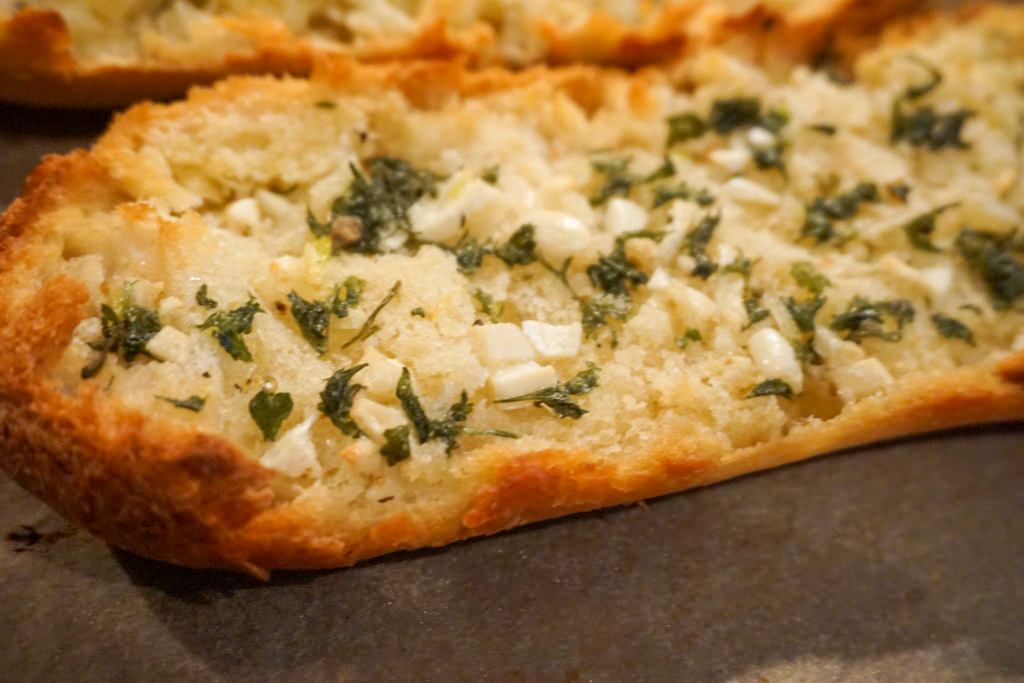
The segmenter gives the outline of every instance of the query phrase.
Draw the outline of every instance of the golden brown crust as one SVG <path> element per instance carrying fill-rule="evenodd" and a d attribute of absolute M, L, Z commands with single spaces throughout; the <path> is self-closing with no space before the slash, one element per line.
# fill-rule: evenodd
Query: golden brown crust
<path fill-rule="evenodd" d="M 12 282 L 21 268 L 31 267 L 34 223 L 42 212 L 58 203 L 86 196 L 93 201 L 115 198 L 104 171 L 81 151 L 65 157 L 48 157 L 31 177 L 23 197 L 15 202 L 0 221 L 5 286 L 0 299 L 0 343 L 6 351 L 0 373 L 0 421 L 5 451 L 2 467 L 16 480 L 75 523 L 113 543 L 153 557 L 195 566 L 222 566 L 261 575 L 263 570 L 247 560 L 247 551 L 233 540 L 238 529 L 269 504 L 272 496 L 266 486 L 271 476 L 224 440 L 155 421 L 104 398 L 92 387 L 68 397 L 43 378 L 70 340 L 73 329 L 83 316 L 87 295 L 80 283 L 63 275 L 51 278 L 29 299 L 18 301 L 11 296 Z"/>
<path fill-rule="evenodd" d="M 193 85 L 208 84 L 228 74 L 308 75 L 319 58 L 345 56 L 371 62 L 426 59 L 451 59 L 475 67 L 495 64 L 496 38 L 493 27 L 483 22 L 456 31 L 441 18 L 424 22 L 409 40 L 382 40 L 354 47 L 339 43 L 326 50 L 286 31 L 241 27 L 239 32 L 256 34 L 256 48 L 185 66 L 164 61 L 103 65 L 84 64 L 73 56 L 72 34 L 59 13 L 27 7 L 0 25 L 0 100 L 36 106 L 77 107 L 112 107 L 143 99 L 164 99 L 180 95 Z M 582 26 L 571 30 L 543 20 L 536 28 L 544 43 L 542 61 L 555 64 L 592 63 L 632 67 L 669 62 L 704 45 L 738 37 L 761 54 L 786 55 L 787 59 L 805 59 L 816 53 L 840 25 L 848 35 L 856 25 L 859 36 L 871 31 L 895 13 L 907 11 L 908 3 L 877 2 L 865 3 L 842 0 L 808 3 L 809 10 L 790 15 L 761 5 L 739 16 L 693 1 L 667 3 L 649 24 L 633 28 L 602 12 L 594 12 Z M 708 10 L 695 20 L 699 10 Z"/>

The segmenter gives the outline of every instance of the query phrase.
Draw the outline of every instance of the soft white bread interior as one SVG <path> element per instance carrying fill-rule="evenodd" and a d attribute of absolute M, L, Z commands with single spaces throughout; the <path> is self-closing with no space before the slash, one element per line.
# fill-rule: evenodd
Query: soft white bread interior
<path fill-rule="evenodd" d="M 234 78 L 171 105 L 142 104 L 120 116 L 91 152 L 48 159 L 4 218 L 0 292 L 0 409 L 4 469 L 71 518 L 114 544 L 183 564 L 247 569 L 342 565 L 391 550 L 440 544 L 542 518 L 662 494 L 859 443 L 931 429 L 1024 416 L 1024 296 L 1022 148 L 1024 10 L 995 7 L 893 27 L 878 47 L 859 56 L 851 83 L 801 65 L 780 76 L 727 51 L 708 50 L 666 71 L 623 72 L 586 67 L 470 72 L 442 62 L 370 67 L 341 60 L 311 79 Z"/>

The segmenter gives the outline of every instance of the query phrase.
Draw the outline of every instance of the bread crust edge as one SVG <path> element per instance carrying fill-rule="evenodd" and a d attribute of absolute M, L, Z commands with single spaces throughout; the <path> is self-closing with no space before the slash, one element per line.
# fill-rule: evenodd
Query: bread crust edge
<path fill-rule="evenodd" d="M 112 108 L 143 99 L 166 99 L 182 95 L 191 86 L 208 84 L 230 74 L 310 75 L 317 61 L 340 57 L 369 62 L 429 59 L 452 60 L 474 67 L 495 66 L 493 28 L 483 23 L 455 31 L 441 18 L 425 21 L 408 40 L 371 41 L 357 46 L 332 50 L 314 47 L 308 40 L 293 36 L 283 40 L 275 34 L 250 51 L 230 54 L 224 58 L 182 66 L 166 62 L 100 65 L 84 64 L 73 55 L 73 37 L 63 18 L 56 11 L 25 8 L 0 24 L 0 101 L 36 107 Z M 536 28 L 545 43 L 542 62 L 552 64 L 588 63 L 629 68 L 669 63 L 694 50 L 735 36 L 752 42 L 760 54 L 784 55 L 789 59 L 811 59 L 844 24 L 843 32 L 867 35 L 893 15 L 909 12 L 908 3 L 878 2 L 866 10 L 852 0 L 824 0 L 819 8 L 789 16 L 761 5 L 733 17 L 720 10 L 700 13 L 705 3 L 697 0 L 668 4 L 648 26 L 634 28 L 598 11 L 579 30 L 570 30 L 542 20 Z"/>

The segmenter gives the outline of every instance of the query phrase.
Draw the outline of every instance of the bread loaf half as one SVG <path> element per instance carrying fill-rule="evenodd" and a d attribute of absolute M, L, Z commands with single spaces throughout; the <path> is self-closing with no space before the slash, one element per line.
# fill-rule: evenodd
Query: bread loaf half
<path fill-rule="evenodd" d="M 431 546 L 559 515 L 661 495 L 865 442 L 934 429 L 1024 417 L 1024 294 L 1022 145 L 1024 10 L 996 7 L 892 27 L 879 47 L 859 56 L 852 83 L 803 66 L 777 76 L 730 52 L 707 50 L 667 71 L 620 72 L 589 67 L 469 72 L 445 63 L 368 66 L 336 61 L 309 80 L 239 77 L 193 91 L 184 103 L 140 105 L 118 117 L 93 150 L 45 159 L 0 225 L 0 465 L 64 515 L 107 541 L 152 557 L 197 567 L 230 567 L 263 576 L 268 569 L 341 566 L 398 549 Z"/>
<path fill-rule="evenodd" d="M 374 61 L 398 58 L 460 58 L 472 65 L 589 62 L 637 66 L 672 59 L 689 49 L 744 30 L 803 54 L 818 50 L 831 29 L 841 24 L 846 30 L 905 9 L 908 3 L 837 0 L 669 0 L 665 2 L 562 0 L 544 2 L 464 0 L 267 2 L 167 0 L 153 4 L 126 0 L 43 0 L 36 2 L 0 2 L 0 99 L 38 105 L 75 106 L 114 106 L 149 97 L 163 98 L 182 94 L 192 84 L 209 82 L 230 73 L 307 75 L 318 57 L 344 55 Z"/>

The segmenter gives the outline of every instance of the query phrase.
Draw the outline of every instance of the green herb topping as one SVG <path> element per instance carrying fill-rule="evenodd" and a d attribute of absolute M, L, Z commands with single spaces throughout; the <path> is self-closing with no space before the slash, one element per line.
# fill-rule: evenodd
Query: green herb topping
<path fill-rule="evenodd" d="M 750 259 L 741 255 L 729 263 L 722 267 L 722 273 L 733 273 L 741 275 L 746 278 L 751 274 L 752 262 Z"/>
<path fill-rule="evenodd" d="M 590 197 L 589 202 L 594 206 L 598 206 L 604 203 L 613 196 L 619 196 L 628 197 L 634 184 L 638 181 L 637 177 L 627 171 L 630 161 L 627 156 L 601 160 L 593 160 L 592 165 L 595 170 L 605 175 L 604 182 L 595 194 Z"/>
<path fill-rule="evenodd" d="M 962 109 L 940 114 L 932 106 L 924 106 L 910 112 L 904 111 L 904 104 L 920 99 L 934 90 L 942 82 L 942 75 L 936 68 L 919 59 L 913 59 L 928 71 L 929 77 L 924 83 L 908 87 L 902 94 L 895 99 L 892 106 L 890 139 L 892 143 L 905 142 L 914 147 L 925 146 L 931 150 L 939 150 L 945 148 L 957 148 L 964 149 L 970 146 L 961 139 L 962 128 L 972 112 Z"/>
<path fill-rule="evenodd" d="M 506 243 L 496 246 L 493 250 L 494 255 L 511 267 L 515 265 L 527 265 L 537 260 L 536 251 L 536 243 L 534 237 L 535 229 L 533 225 L 525 224 L 515 231 Z"/>
<path fill-rule="evenodd" d="M 820 123 L 818 124 L 814 124 L 810 126 L 811 129 L 818 132 L 828 136 L 834 136 L 837 132 L 837 127 L 831 124 L 825 123 Z"/>
<path fill-rule="evenodd" d="M 692 342 L 698 342 L 703 341 L 700 331 L 694 328 L 688 328 L 684 334 L 675 339 L 675 345 L 681 349 L 685 349 Z"/>
<path fill-rule="evenodd" d="M 844 220 L 854 217 L 863 203 L 872 202 L 878 202 L 880 198 L 876 185 L 872 183 L 860 183 L 852 190 L 830 198 L 818 197 L 807 207 L 805 221 L 801 231 L 801 237 L 813 237 L 817 243 L 827 242 L 838 234 L 833 224 L 833 220 Z"/>
<path fill-rule="evenodd" d="M 916 217 L 903 226 L 904 231 L 911 244 L 916 248 L 925 251 L 936 253 L 940 251 L 931 240 L 931 235 L 934 231 L 937 216 L 954 205 L 950 204 L 938 208 Z"/>
<path fill-rule="evenodd" d="M 708 214 L 700 221 L 697 226 L 686 234 L 684 243 L 688 250 L 691 257 L 695 260 L 696 264 L 691 274 L 706 280 L 719 267 L 711 261 L 707 254 L 707 249 L 714 231 L 720 220 L 720 214 Z"/>
<path fill-rule="evenodd" d="M 761 298 L 763 294 L 760 290 L 755 289 L 750 291 L 748 296 L 744 299 L 743 304 L 748 317 L 748 322 L 744 329 L 746 329 L 766 318 L 770 315 L 770 311 L 760 305 Z"/>
<path fill-rule="evenodd" d="M 597 262 L 589 266 L 586 272 L 593 286 L 608 294 L 629 297 L 629 285 L 636 285 L 645 284 L 649 279 L 647 274 L 636 267 L 633 263 L 629 261 L 625 253 L 625 245 L 628 240 L 621 237 L 616 240 L 616 244 L 611 254 L 600 257 Z"/>
<path fill-rule="evenodd" d="M 678 143 L 703 136 L 709 129 L 721 135 L 727 135 L 735 131 L 758 126 L 778 135 L 790 118 L 786 112 L 779 110 L 771 110 L 763 114 L 760 103 L 755 97 L 738 97 L 716 100 L 713 104 L 706 122 L 697 115 L 689 112 L 671 116 L 667 120 L 669 130 L 665 146 L 670 147 Z"/>
<path fill-rule="evenodd" d="M 670 147 L 680 142 L 701 137 L 707 130 L 707 125 L 700 117 L 693 113 L 688 112 L 671 116 L 667 120 L 669 131 L 666 146 Z"/>
<path fill-rule="evenodd" d="M 207 284 L 202 284 L 196 292 L 195 299 L 197 304 L 202 307 L 212 309 L 216 308 L 218 304 L 208 296 L 208 288 Z"/>
<path fill-rule="evenodd" d="M 811 263 L 804 261 L 799 261 L 792 264 L 791 269 L 791 274 L 797 284 L 815 294 L 819 294 L 823 292 L 824 288 L 831 285 L 829 279 L 815 269 Z"/>
<path fill-rule="evenodd" d="M 88 345 L 101 354 L 81 370 L 81 378 L 86 379 L 94 377 L 104 365 L 108 354 L 113 353 L 119 354 L 126 364 L 131 364 L 139 354 L 152 357 L 145 348 L 146 343 L 153 338 L 162 327 L 157 312 L 135 304 L 130 292 L 126 291 L 121 301 L 121 311 L 120 316 L 110 305 L 101 304 L 101 324 L 102 338 Z"/>
<path fill-rule="evenodd" d="M 932 321 L 941 335 L 950 339 L 959 339 L 964 341 L 971 346 L 975 346 L 976 344 L 973 334 L 969 327 L 957 319 L 936 313 L 931 316 Z"/>
<path fill-rule="evenodd" d="M 748 97 L 740 97 L 729 99 L 718 99 L 713 104 L 708 119 L 709 126 L 718 134 L 725 135 L 737 130 L 753 127 L 759 123 L 761 110 L 760 102 L 756 98 Z"/>
<path fill-rule="evenodd" d="M 491 323 L 498 323 L 504 309 L 504 302 L 495 302 L 494 297 L 481 289 L 477 288 L 472 295 L 480 303 L 480 311 L 489 317 Z"/>
<path fill-rule="evenodd" d="M 459 271 L 465 274 L 472 274 L 481 266 L 485 255 L 490 252 L 490 246 L 481 243 L 474 237 L 466 233 L 460 239 L 451 252 L 455 255 L 457 266 Z"/>
<path fill-rule="evenodd" d="M 752 398 L 766 396 L 779 396 L 791 400 L 794 396 L 794 392 L 790 385 L 780 379 L 774 378 L 765 381 L 755 386 L 745 398 Z"/>
<path fill-rule="evenodd" d="M 421 307 L 416 307 L 410 310 L 410 316 L 425 318 L 426 316 L 425 310 Z"/>
<path fill-rule="evenodd" d="M 251 332 L 254 315 L 264 311 L 258 301 L 250 295 L 249 301 L 241 306 L 230 311 L 214 311 L 198 328 L 202 330 L 212 329 L 212 335 L 224 349 L 233 359 L 248 362 L 252 362 L 252 356 L 242 336 Z"/>
<path fill-rule="evenodd" d="M 600 369 L 592 363 L 587 363 L 587 369 L 580 372 L 571 380 L 524 395 L 497 401 L 499 403 L 505 403 L 525 401 L 533 401 L 535 406 L 545 406 L 553 411 L 558 418 L 580 419 L 587 411 L 576 404 L 570 397 L 586 394 L 598 386 L 598 381 Z"/>
<path fill-rule="evenodd" d="M 403 160 L 389 157 L 374 157 L 364 162 L 370 177 L 366 177 L 355 165 L 351 165 L 353 178 L 346 192 L 334 200 L 327 223 L 319 223 L 311 214 L 306 218 L 311 230 L 317 237 L 331 236 L 335 249 L 367 254 L 388 252 L 384 239 L 403 233 L 412 234 L 407 210 L 424 195 L 433 196 L 439 177 L 431 172 L 417 169 Z"/>
<path fill-rule="evenodd" d="M 658 242 L 667 234 L 660 231 L 640 230 L 621 234 L 617 237 L 614 249 L 611 254 L 601 256 L 596 263 L 589 265 L 586 272 L 593 286 L 603 292 L 597 299 L 590 301 L 581 301 L 583 326 L 586 336 L 591 337 L 597 329 L 608 324 L 608 319 L 626 320 L 632 310 L 631 287 L 646 283 L 650 277 L 628 260 L 625 251 L 625 244 L 633 239 L 651 239 Z"/>
<path fill-rule="evenodd" d="M 386 443 L 380 449 L 381 456 L 384 456 L 389 467 L 397 464 L 409 458 L 411 454 L 409 442 L 410 432 L 410 427 L 407 423 L 393 428 L 386 429 L 383 434 Z"/>
<path fill-rule="evenodd" d="M 189 410 L 194 412 L 198 412 L 202 410 L 207 398 L 193 395 L 185 399 L 181 400 L 163 396 L 157 396 L 156 398 L 165 401 L 178 408 Z"/>
<path fill-rule="evenodd" d="M 899 201 L 904 202 L 907 200 L 912 188 L 904 183 L 894 183 L 886 186 L 886 189 L 891 196 Z"/>
<path fill-rule="evenodd" d="M 329 321 L 332 315 L 338 318 L 348 317 L 349 308 L 358 304 L 366 283 L 361 279 L 351 276 L 344 281 L 345 297 L 341 298 L 341 286 L 336 286 L 331 296 L 322 301 L 307 301 L 293 291 L 288 294 L 288 298 L 291 303 L 291 312 L 303 336 L 318 353 L 323 354 L 327 350 Z"/>
<path fill-rule="evenodd" d="M 383 309 L 398 293 L 401 285 L 401 281 L 397 281 L 370 314 L 358 332 L 351 338 L 343 344 L 341 348 L 346 348 L 358 341 L 367 339 L 377 332 L 381 328 L 375 322 L 378 315 Z"/>
<path fill-rule="evenodd" d="M 798 302 L 790 297 L 786 297 L 785 304 L 794 322 L 799 330 L 806 333 L 813 332 L 815 328 L 814 323 L 815 316 L 825 303 L 826 299 L 820 296 L 815 296 L 814 298 Z"/>
<path fill-rule="evenodd" d="M 481 179 L 485 182 L 492 185 L 497 184 L 500 173 L 500 165 L 493 165 L 484 169 L 481 175 Z"/>
<path fill-rule="evenodd" d="M 629 296 L 603 294 L 593 301 L 582 303 L 582 324 L 585 335 L 589 338 L 600 328 L 609 324 L 609 318 L 622 321 L 627 319 L 632 309 L 632 302 Z"/>
<path fill-rule="evenodd" d="M 249 406 L 250 415 L 259 428 L 265 441 L 273 441 L 276 437 L 282 424 L 292 412 L 293 406 L 293 401 L 289 393 L 285 392 L 275 393 L 266 390 L 262 390 L 251 399 Z"/>
<path fill-rule="evenodd" d="M 478 430 L 467 427 L 464 423 L 472 412 L 473 404 L 469 402 L 467 392 L 463 391 L 459 401 L 452 405 L 443 419 L 430 419 L 426 414 L 419 399 L 413 390 L 411 376 L 408 369 L 404 367 L 396 388 L 396 395 L 415 432 L 417 440 L 421 444 L 433 439 L 438 439 L 446 443 L 446 453 L 450 454 L 458 445 L 458 441 L 462 434 L 499 436 L 505 438 L 519 438 L 519 435 L 507 431 L 490 429 Z M 408 446 L 408 428 L 405 433 L 406 450 Z M 394 464 L 389 457 L 389 464 Z M 382 448 L 382 454 L 387 455 Z"/>
<path fill-rule="evenodd" d="M 676 199 L 689 200 L 692 196 L 692 192 L 688 185 L 682 183 L 676 186 L 661 185 L 655 188 L 653 196 L 652 208 L 657 208 Z"/>
<path fill-rule="evenodd" d="M 996 309 L 1009 309 L 1019 297 L 1024 296 L 1024 264 L 1010 252 L 1021 250 L 1022 244 L 1013 231 L 1001 234 L 993 232 L 976 231 L 970 228 L 962 228 L 955 241 L 956 248 L 973 270 L 981 276 L 987 287 L 990 299 Z"/>
<path fill-rule="evenodd" d="M 904 299 L 889 301 L 870 302 L 860 297 L 854 297 L 845 312 L 835 316 L 830 325 L 831 329 L 847 333 L 845 339 L 857 342 L 869 337 L 875 337 L 893 342 L 901 340 L 904 325 L 914 320 L 915 312 L 910 302 Z"/>
<path fill-rule="evenodd" d="M 318 405 L 318 410 L 329 418 L 334 425 L 346 435 L 359 436 L 360 430 L 349 414 L 356 395 L 364 386 L 350 382 L 355 375 L 368 365 L 361 364 L 351 368 L 336 371 L 327 381 L 324 391 L 320 393 L 321 401 Z"/>

